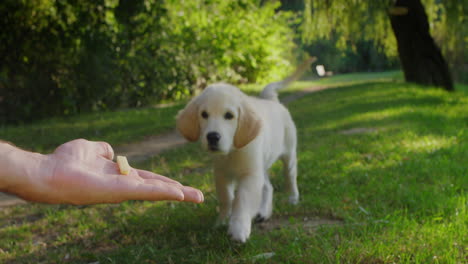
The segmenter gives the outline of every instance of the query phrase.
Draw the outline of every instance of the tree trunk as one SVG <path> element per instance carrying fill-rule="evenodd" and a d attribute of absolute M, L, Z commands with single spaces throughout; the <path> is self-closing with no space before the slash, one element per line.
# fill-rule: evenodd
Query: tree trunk
<path fill-rule="evenodd" d="M 399 56 L 406 81 L 413 82 L 425 85 L 432 85 L 442 87 L 448 91 L 454 91 L 453 84 L 447 64 L 440 50 L 430 35 L 427 15 L 420 0 L 397 0 L 395 4 L 390 10 L 390 17 L 392 28 L 397 40 Z"/>

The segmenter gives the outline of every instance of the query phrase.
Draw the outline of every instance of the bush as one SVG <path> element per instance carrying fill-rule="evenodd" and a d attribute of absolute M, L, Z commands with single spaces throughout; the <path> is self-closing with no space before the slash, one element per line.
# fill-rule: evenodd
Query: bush
<path fill-rule="evenodd" d="M 275 12 L 276 4 L 257 5 L 255 0 L 229 1 L 214 0 L 208 1 L 109 0 L 87 1 L 66 0 L 62 1 L 7 0 L 0 3 L 0 39 L 2 44 L 0 48 L 0 123 L 28 121 L 44 117 L 59 115 L 68 115 L 109 108 L 143 106 L 162 100 L 185 97 L 198 87 L 203 87 L 208 83 L 221 80 L 234 83 L 279 80 L 290 70 L 293 32 L 288 26 L 293 15 L 286 12 Z"/>

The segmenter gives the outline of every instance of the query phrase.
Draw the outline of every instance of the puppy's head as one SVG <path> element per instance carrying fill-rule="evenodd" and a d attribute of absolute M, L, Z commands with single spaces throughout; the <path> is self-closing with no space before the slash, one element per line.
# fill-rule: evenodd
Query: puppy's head
<path fill-rule="evenodd" d="M 225 84 L 216 84 L 208 87 L 197 97 L 192 100 L 184 109 L 180 111 L 177 117 L 177 128 L 182 135 L 189 141 L 196 141 L 201 138 L 203 148 L 211 152 L 225 154 L 229 153 L 234 148 L 242 148 L 253 140 L 258 134 L 262 125 L 261 120 L 258 115 L 248 101 L 246 95 L 242 93 L 239 89 L 233 86 Z"/>

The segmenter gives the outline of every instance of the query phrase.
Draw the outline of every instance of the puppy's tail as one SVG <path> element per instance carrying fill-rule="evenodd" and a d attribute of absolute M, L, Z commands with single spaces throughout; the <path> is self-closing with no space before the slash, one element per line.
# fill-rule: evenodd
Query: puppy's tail
<path fill-rule="evenodd" d="M 285 88 L 298 79 L 299 79 L 302 74 L 306 71 L 310 64 L 316 61 L 316 57 L 310 57 L 302 63 L 293 74 L 284 80 L 283 81 L 275 82 L 269 84 L 265 86 L 260 95 L 260 98 L 271 100 L 278 101 L 278 90 Z"/>

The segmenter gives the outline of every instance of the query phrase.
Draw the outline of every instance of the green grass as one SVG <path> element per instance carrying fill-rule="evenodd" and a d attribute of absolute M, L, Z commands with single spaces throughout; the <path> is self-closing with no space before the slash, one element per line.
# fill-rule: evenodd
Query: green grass
<path fill-rule="evenodd" d="M 285 94 L 296 91 L 301 90 L 312 87 L 338 87 L 364 83 L 371 81 L 374 82 L 382 82 L 399 81 L 403 79 L 403 75 L 401 71 L 389 71 L 385 72 L 380 72 L 358 73 L 342 74 L 329 77 L 318 78 L 316 77 L 306 77 L 302 80 L 296 82 L 290 85 L 291 86 L 282 93 Z M 253 94 L 257 93 L 267 84 L 260 85 L 252 84 L 242 85 L 243 90 Z"/>
<path fill-rule="evenodd" d="M 12 142 L 17 146 L 31 150 L 41 152 L 49 152 L 59 145 L 67 141 L 78 138 L 85 138 L 91 140 L 107 141 L 113 145 L 141 140 L 145 137 L 167 131 L 174 128 L 175 116 L 178 110 L 184 106 L 184 103 L 180 102 L 173 105 L 162 107 L 154 107 L 126 110 L 104 112 L 87 114 L 65 118 L 56 118 L 44 120 L 30 124 L 15 126 L 6 126 L 0 127 L 0 139 Z"/>
<path fill-rule="evenodd" d="M 466 94 L 468 94 L 468 84 L 455 84 L 455 90 L 458 91 L 462 92 Z"/>
<path fill-rule="evenodd" d="M 0 126 L 0 139 L 12 142 L 16 145 L 29 150 L 41 152 L 50 152 L 64 142 L 78 138 L 85 138 L 91 140 L 99 140 L 108 142 L 114 145 L 142 140 L 146 137 L 170 130 L 174 128 L 175 114 L 187 103 L 183 101 L 165 106 L 153 107 L 125 110 L 94 113 L 62 118 L 54 118 L 43 120 L 30 124 L 14 126 Z M 371 80 L 384 80 L 388 81 L 402 74 L 398 72 L 383 72 L 381 73 L 349 74 L 335 76 L 314 81 L 302 81 L 294 83 L 284 94 L 313 86 L 336 85 L 347 85 L 353 83 Z M 255 95 L 264 87 L 260 85 L 245 85 L 241 87 L 247 93 Z"/>
<path fill-rule="evenodd" d="M 128 202 L 117 205 L 77 206 L 57 206 L 30 204 L 6 208 L 0 211 L 0 262 L 13 263 L 86 263 L 98 261 L 104 263 L 466 263 L 468 256 L 468 196 L 468 96 L 465 92 L 447 93 L 443 91 L 389 80 L 377 81 L 370 79 L 357 83 L 353 79 L 365 79 L 365 75 L 354 75 L 332 84 L 341 87 L 310 94 L 288 105 L 298 128 L 299 187 L 302 195 L 299 206 L 291 206 L 287 204 L 280 164 L 275 164 L 271 172 L 275 189 L 275 209 L 272 221 L 282 222 L 281 228 L 265 231 L 256 226 L 250 239 L 244 246 L 230 242 L 225 229 L 212 229 L 217 207 L 208 156 L 194 143 L 164 153 L 138 165 L 169 176 L 184 183 L 199 187 L 205 192 L 206 203 L 199 205 L 163 202 Z M 335 220 L 338 224 L 311 227 L 303 224 L 305 219 L 315 218 Z M 255 256 L 274 251 L 274 256 L 266 260 L 255 260 Z M 342 133 L 357 128 L 366 128 L 367 132 L 347 135 Z M 151 124 L 141 122 L 142 127 Z M 318 82 L 332 82 L 324 79 Z"/>

